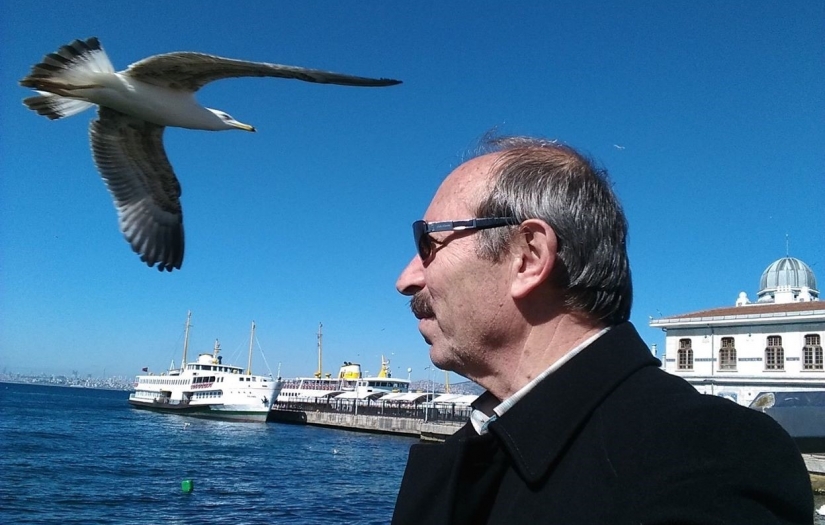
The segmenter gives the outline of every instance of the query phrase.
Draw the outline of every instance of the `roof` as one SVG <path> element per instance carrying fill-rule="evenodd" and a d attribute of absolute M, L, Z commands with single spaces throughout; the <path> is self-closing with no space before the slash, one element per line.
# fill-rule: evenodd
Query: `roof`
<path fill-rule="evenodd" d="M 402 402 L 416 402 L 423 398 L 425 398 L 431 394 L 426 393 L 414 392 L 406 392 L 404 393 L 392 393 L 382 397 L 380 400 L 383 402 L 385 401 Z"/>
<path fill-rule="evenodd" d="M 461 396 L 461 394 L 456 394 L 444 393 L 446 394 L 441 394 L 434 398 L 432 402 L 442 403 L 446 403 L 453 402 Z"/>
<path fill-rule="evenodd" d="M 302 392 L 298 398 L 311 399 L 317 399 L 329 397 L 333 397 L 337 395 L 342 393 L 344 391 L 338 390 L 331 391 L 310 391 Z"/>
<path fill-rule="evenodd" d="M 354 391 L 348 391 L 334 397 L 333 399 L 358 399 L 375 398 L 380 397 L 386 392 L 370 392 L 362 391 L 358 392 Z"/>
<path fill-rule="evenodd" d="M 811 268 L 801 260 L 791 257 L 784 257 L 774 262 L 766 268 L 761 277 L 759 296 L 771 290 L 774 290 L 781 286 L 788 286 L 792 288 L 796 288 L 807 287 L 813 290 L 817 291 L 817 282 L 814 274 Z"/>
<path fill-rule="evenodd" d="M 825 318 L 825 301 L 806 301 L 808 302 L 752 304 L 736 307 L 727 307 L 704 310 L 655 319 L 651 319 L 650 326 L 655 327 L 684 322 L 690 324 L 701 321 L 731 321 L 742 322 L 769 319 L 773 321 L 815 317 L 820 318 Z"/>
<path fill-rule="evenodd" d="M 470 395 L 460 394 L 442 394 L 435 398 L 432 402 L 439 404 L 446 404 L 469 405 L 474 401 L 480 396 L 469 394 Z"/>

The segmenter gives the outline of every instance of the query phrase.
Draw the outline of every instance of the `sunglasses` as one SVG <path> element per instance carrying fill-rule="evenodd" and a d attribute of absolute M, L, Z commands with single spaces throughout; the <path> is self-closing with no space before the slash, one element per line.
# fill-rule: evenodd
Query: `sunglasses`
<path fill-rule="evenodd" d="M 518 220 L 512 217 L 497 217 L 493 218 L 478 218 L 454 221 L 434 222 L 427 222 L 423 220 L 416 221 L 412 224 L 414 239 L 418 254 L 422 261 L 427 261 L 432 255 L 435 241 L 431 238 L 429 234 L 435 232 L 472 230 L 480 230 L 520 224 Z"/>

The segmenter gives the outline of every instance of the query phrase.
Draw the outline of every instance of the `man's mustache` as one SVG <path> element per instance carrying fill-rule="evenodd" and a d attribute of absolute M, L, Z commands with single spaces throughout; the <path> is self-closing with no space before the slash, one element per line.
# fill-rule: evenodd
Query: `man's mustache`
<path fill-rule="evenodd" d="M 414 294 L 410 301 L 410 308 L 415 317 L 419 319 L 435 317 L 431 302 L 430 297 L 423 292 L 419 292 Z"/>

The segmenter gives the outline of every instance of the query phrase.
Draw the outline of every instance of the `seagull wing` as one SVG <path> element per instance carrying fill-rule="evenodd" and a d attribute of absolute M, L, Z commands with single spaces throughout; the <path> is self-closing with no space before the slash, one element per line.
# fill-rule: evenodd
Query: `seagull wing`
<path fill-rule="evenodd" d="M 134 79 L 160 86 L 191 91 L 196 91 L 213 80 L 236 77 L 279 77 L 296 79 L 316 83 L 366 87 L 381 87 L 399 84 L 401 81 L 390 79 L 378 79 L 354 76 L 319 70 L 268 63 L 243 61 L 194 52 L 177 52 L 152 56 L 132 64 L 124 73 Z"/>
<path fill-rule="evenodd" d="M 99 107 L 99 118 L 90 124 L 90 139 L 94 160 L 114 201 L 118 214 L 120 228 L 132 248 L 149 267 L 158 264 L 158 269 L 168 271 L 181 267 L 184 253 L 184 234 L 180 200 L 181 188 L 165 153 L 162 141 L 164 127 L 153 124 L 106 107 Z"/>

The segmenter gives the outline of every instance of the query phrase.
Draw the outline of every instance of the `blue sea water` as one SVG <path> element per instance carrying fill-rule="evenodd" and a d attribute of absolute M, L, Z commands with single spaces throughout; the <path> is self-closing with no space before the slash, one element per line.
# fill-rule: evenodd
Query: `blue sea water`
<path fill-rule="evenodd" d="M 0 524 L 192 524 L 381 524 L 389 522 L 409 449 L 416 439 L 274 423 L 262 424 L 220 422 L 138 410 L 127 405 L 128 392 L 0 383 Z M 181 491 L 181 481 L 191 478 L 195 488 L 190 494 Z M 825 496 L 816 496 L 816 506 L 825 505 Z M 814 523 L 825 525 L 825 517 L 816 516 Z"/>
<path fill-rule="evenodd" d="M 0 524 L 30 523 L 167 524 L 211 523 L 220 524 L 384 524 L 390 520 L 409 449 L 416 439 L 274 423 L 237 423 L 212 421 L 132 409 L 127 403 L 128 392 L 0 383 Z M 181 490 L 182 480 L 193 479 L 194 490 L 188 494 Z"/>

